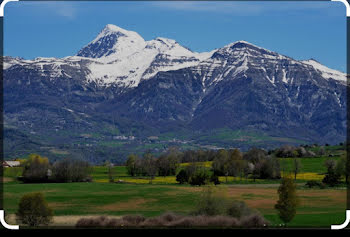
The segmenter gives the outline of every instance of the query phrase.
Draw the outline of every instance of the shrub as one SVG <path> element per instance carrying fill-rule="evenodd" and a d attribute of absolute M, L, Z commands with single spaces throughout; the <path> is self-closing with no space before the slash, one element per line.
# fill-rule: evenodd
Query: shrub
<path fill-rule="evenodd" d="M 192 185 L 200 185 L 198 186 L 205 185 L 207 183 L 208 183 L 210 177 L 209 173 L 207 169 L 203 167 L 198 167 L 195 172 L 189 177 L 189 183 Z"/>
<path fill-rule="evenodd" d="M 210 178 L 210 182 L 214 183 L 216 185 L 220 184 L 219 177 L 217 175 L 213 174 L 212 174 Z"/>
<path fill-rule="evenodd" d="M 187 183 L 189 178 L 187 173 L 186 171 L 182 169 L 177 175 L 176 177 L 176 181 L 180 183 L 181 184 Z"/>
<path fill-rule="evenodd" d="M 243 202 L 239 201 L 235 201 L 231 203 L 230 203 L 227 208 L 227 215 L 232 216 L 230 217 L 240 218 L 244 216 L 247 216 L 253 213 L 253 211 Z"/>
<path fill-rule="evenodd" d="M 51 208 L 50 209 L 42 193 L 31 193 L 29 194 L 25 194 L 20 200 L 19 207 L 17 212 L 16 215 L 19 221 L 30 226 L 48 225 L 52 220 L 53 212 Z"/>
<path fill-rule="evenodd" d="M 325 189 L 325 184 L 319 181 L 311 180 L 312 181 L 307 181 L 305 185 L 306 186 L 309 188 L 318 187 L 323 189 L 324 187 Z"/>
<path fill-rule="evenodd" d="M 189 177 L 193 175 L 199 167 L 200 166 L 196 163 L 190 163 L 189 165 L 184 168 L 186 169 L 184 169 L 187 174 L 189 180 Z"/>
<path fill-rule="evenodd" d="M 150 217 L 152 218 L 147 218 L 145 221 L 140 224 L 140 226 L 147 227 L 156 227 L 165 226 L 166 222 L 162 219 L 158 217 Z"/>
<path fill-rule="evenodd" d="M 329 171 L 325 176 L 322 181 L 323 183 L 328 185 L 332 187 L 333 187 L 339 184 L 340 183 L 341 175 L 336 173 L 336 172 L 333 171 Z"/>
<path fill-rule="evenodd" d="M 83 218 L 79 219 L 77 223 L 76 222 L 76 227 L 88 228 L 89 227 L 120 227 L 124 226 L 124 223 L 122 219 L 110 218 L 103 216 L 99 216 L 101 217 L 93 218 Z"/>
<path fill-rule="evenodd" d="M 263 218 L 260 214 L 253 214 L 242 218 L 241 222 L 240 220 L 240 225 L 243 227 L 264 227 L 269 225 L 269 222 Z"/>
<path fill-rule="evenodd" d="M 192 217 L 184 217 L 175 221 L 171 222 L 172 223 L 168 225 L 170 226 L 175 227 L 191 227 L 195 226 L 195 219 Z"/>
<path fill-rule="evenodd" d="M 195 210 L 193 213 L 195 215 L 203 215 L 210 216 L 221 215 L 225 214 L 226 210 L 227 199 L 213 187 L 209 186 L 204 188 L 199 199 Z"/>
<path fill-rule="evenodd" d="M 144 217 L 140 215 L 125 215 L 127 216 L 123 216 L 122 220 L 125 222 L 134 226 L 136 226 L 143 222 L 144 220 L 145 222 L 145 217 Z"/>
<path fill-rule="evenodd" d="M 172 213 L 166 213 L 160 216 L 147 218 L 140 222 L 139 221 L 143 219 L 137 218 L 137 223 L 129 219 L 124 217 L 120 219 L 110 218 L 105 217 L 89 218 L 82 218 L 76 223 L 76 227 L 81 227 L 85 228 L 92 227 L 156 227 L 183 227 L 187 228 L 194 227 L 236 227 L 240 226 L 245 227 L 260 227 L 267 226 L 268 222 L 260 215 L 256 214 L 248 216 L 239 220 L 236 218 L 228 216 L 208 216 L 204 215 L 194 216 L 184 216 L 176 215 Z"/>
<path fill-rule="evenodd" d="M 159 217 L 162 219 L 166 222 L 172 222 L 177 220 L 181 218 L 182 217 L 171 212 L 168 212 L 163 214 Z"/>
<path fill-rule="evenodd" d="M 184 217 L 175 214 L 171 212 L 167 212 L 157 217 L 152 217 L 147 219 L 146 218 L 144 222 L 140 223 L 141 226 L 150 226 L 154 227 L 163 226 L 171 226 L 171 223 L 175 222 L 179 220 Z"/>
<path fill-rule="evenodd" d="M 214 217 L 210 217 L 206 218 L 206 222 L 205 226 L 220 227 L 234 227 L 239 226 L 239 221 L 235 218 L 234 218 L 227 216 L 212 216 Z"/>

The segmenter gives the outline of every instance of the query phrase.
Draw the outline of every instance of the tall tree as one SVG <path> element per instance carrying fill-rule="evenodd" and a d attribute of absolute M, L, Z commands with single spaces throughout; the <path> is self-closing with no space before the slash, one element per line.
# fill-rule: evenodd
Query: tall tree
<path fill-rule="evenodd" d="M 280 187 L 278 189 L 279 199 L 275 205 L 275 209 L 277 209 L 280 219 L 286 224 L 290 222 L 294 217 L 296 214 L 296 210 L 299 202 L 298 199 L 296 191 L 296 186 L 293 180 L 294 179 L 292 179 L 288 177 L 284 177 L 282 180 Z"/>
<path fill-rule="evenodd" d="M 137 155 L 133 154 L 130 154 L 128 157 L 127 161 L 126 162 L 126 166 L 128 174 L 132 176 L 135 176 L 137 172 L 137 166 L 136 166 L 138 159 L 139 159 Z"/>
<path fill-rule="evenodd" d="M 349 184 L 350 166 L 350 162 L 348 161 L 347 160 L 347 156 L 346 154 L 342 156 L 340 160 L 339 159 L 335 167 L 335 172 L 340 175 L 345 177 L 345 180 L 346 184 Z"/>
<path fill-rule="evenodd" d="M 47 180 L 48 178 L 49 162 L 48 158 L 35 154 L 31 154 L 25 163 L 22 175 L 24 177 L 24 181 L 27 182 L 42 182 Z"/>
<path fill-rule="evenodd" d="M 229 160 L 229 155 L 228 151 L 224 149 L 220 149 L 217 153 L 212 165 L 213 170 L 216 175 L 223 175 L 226 177 L 226 181 L 227 183 L 227 178 L 229 174 L 229 167 L 230 169 Z"/>
<path fill-rule="evenodd" d="M 237 149 L 234 149 L 234 150 L 230 152 L 229 160 L 228 164 L 229 174 L 235 177 L 238 176 L 242 177 L 243 175 L 244 164 L 243 157 L 242 153 Z"/>
<path fill-rule="evenodd" d="M 340 183 L 341 179 L 341 174 L 339 171 L 339 169 L 338 162 L 332 159 L 329 159 L 325 161 L 325 165 L 327 169 L 327 172 L 322 181 L 324 183 L 332 187 L 335 186 Z M 338 165 L 338 170 L 337 168 Z"/>
<path fill-rule="evenodd" d="M 112 183 L 114 182 L 114 166 L 110 161 L 106 161 L 105 164 L 106 168 L 107 166 L 108 172 L 109 182 Z"/>
<path fill-rule="evenodd" d="M 299 159 L 295 157 L 294 157 L 292 169 L 294 174 L 294 180 L 296 180 L 298 172 L 299 174 L 302 168 L 302 165 L 300 161 L 300 159 Z"/>
<path fill-rule="evenodd" d="M 149 176 L 150 182 L 151 184 L 152 182 L 157 173 L 157 162 L 155 158 L 150 152 L 145 152 L 147 153 L 144 153 L 142 162 L 143 164 L 144 169 L 147 176 Z"/>
<path fill-rule="evenodd" d="M 263 160 L 265 160 L 267 153 L 267 152 L 261 149 L 259 149 L 254 147 L 249 150 L 249 151 L 244 154 L 243 158 L 246 160 L 247 160 L 255 165 L 256 164 L 260 161 Z"/>
<path fill-rule="evenodd" d="M 52 167 L 52 175 L 50 179 L 57 182 L 82 182 L 91 181 L 91 175 L 93 171 L 93 168 L 87 161 L 74 159 L 70 158 L 65 158 L 55 162 Z"/>
<path fill-rule="evenodd" d="M 158 175 L 160 176 L 164 176 L 175 175 L 179 162 L 179 153 L 177 149 L 175 148 L 171 148 L 166 152 L 168 153 L 163 154 L 157 159 Z"/>

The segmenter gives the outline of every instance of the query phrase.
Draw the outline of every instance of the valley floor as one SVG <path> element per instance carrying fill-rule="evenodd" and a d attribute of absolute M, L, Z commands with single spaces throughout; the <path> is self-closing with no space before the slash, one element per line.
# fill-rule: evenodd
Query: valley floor
<path fill-rule="evenodd" d="M 169 211 L 181 214 L 188 214 L 193 211 L 202 193 L 203 187 L 177 184 L 175 176 L 161 177 L 155 177 L 151 185 L 148 177 L 130 177 L 127 173 L 125 166 L 114 166 L 113 173 L 115 183 L 109 183 L 107 166 L 95 166 L 92 173 L 93 183 L 58 183 L 24 184 L 16 181 L 16 177 L 20 176 L 23 168 L 6 168 L 4 178 L 4 206 L 6 217 L 9 223 L 16 224 L 15 216 L 20 198 L 26 193 L 37 192 L 43 192 L 49 205 L 54 211 L 54 221 L 51 226 L 64 227 L 74 227 L 77 221 L 83 217 L 91 217 L 104 215 L 114 217 L 119 217 L 130 214 L 139 214 L 148 217 L 157 216 Z M 305 188 L 305 182 L 309 180 L 323 180 L 325 169 L 323 164 L 327 157 L 319 157 L 317 158 L 300 158 L 303 166 L 302 172 L 297 175 L 297 192 L 300 202 L 295 218 L 287 226 L 292 227 L 312 228 L 319 227 L 329 229 L 332 224 L 340 224 L 344 222 L 345 216 L 347 191 L 345 185 L 334 188 Z M 281 222 L 274 207 L 278 198 L 277 190 L 280 184 L 280 180 L 255 180 L 229 176 L 226 184 L 226 177 L 219 177 L 221 184 L 214 187 L 220 190 L 231 200 L 243 201 L 251 208 L 258 210 L 271 223 L 270 227 L 276 228 L 280 227 Z M 282 169 L 288 170 L 292 163 L 292 159 L 285 158 L 280 160 Z M 205 162 L 201 165 L 211 167 L 211 162 Z M 181 166 L 188 165 L 184 162 Z M 337 161 L 340 157 L 334 157 Z"/>
<path fill-rule="evenodd" d="M 10 182 L 4 184 L 4 199 L 5 212 L 10 223 L 15 223 L 14 214 L 17 210 L 19 199 L 24 193 L 33 192 L 43 192 L 49 204 L 54 210 L 55 216 L 53 226 L 74 226 L 77 220 L 82 217 L 105 215 L 116 217 L 128 214 L 140 214 L 146 216 L 156 216 L 168 211 L 183 214 L 187 214 L 192 211 L 200 196 L 203 187 L 195 187 L 187 185 L 136 184 L 96 183 L 62 183 L 40 184 L 22 184 Z M 289 227 L 320 227 L 329 228 L 333 224 L 341 224 L 345 220 L 346 198 L 346 188 L 328 189 L 306 189 L 299 183 L 297 192 L 300 199 L 300 205 L 297 211 L 297 215 L 289 225 Z M 216 187 L 223 190 L 230 199 L 244 201 L 250 207 L 259 210 L 271 223 L 271 227 L 278 227 L 281 223 L 274 208 L 277 198 L 277 184 L 260 184 L 228 185 L 222 184 Z"/>

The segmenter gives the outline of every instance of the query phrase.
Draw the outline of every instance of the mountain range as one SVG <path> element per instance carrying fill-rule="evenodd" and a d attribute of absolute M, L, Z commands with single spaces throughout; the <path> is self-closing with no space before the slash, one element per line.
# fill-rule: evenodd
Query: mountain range
<path fill-rule="evenodd" d="M 233 147 L 244 149 L 253 146 L 272 148 L 281 144 L 329 143 L 334 144 L 346 140 L 346 74 L 329 68 L 313 59 L 300 61 L 243 41 L 237 41 L 218 49 L 202 53 L 193 52 L 174 40 L 160 37 L 149 41 L 144 40 L 138 33 L 108 24 L 95 39 L 78 51 L 76 55 L 63 58 L 36 58 L 32 60 L 7 56 L 3 57 L 4 93 L 5 157 L 22 156 L 33 152 L 46 155 L 53 159 L 69 156 L 82 158 L 97 162 L 108 159 L 122 161 L 129 152 L 142 152 L 149 149 L 155 152 L 161 152 L 170 146 L 177 146 L 186 149 Z"/>

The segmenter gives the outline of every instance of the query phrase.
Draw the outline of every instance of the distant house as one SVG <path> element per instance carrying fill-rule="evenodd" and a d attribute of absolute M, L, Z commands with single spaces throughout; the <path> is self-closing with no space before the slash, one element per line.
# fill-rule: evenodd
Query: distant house
<path fill-rule="evenodd" d="M 80 138 L 88 139 L 92 138 L 92 135 L 90 134 L 80 134 Z"/>
<path fill-rule="evenodd" d="M 16 167 L 20 166 L 20 162 L 18 161 L 3 161 L 3 167 Z"/>
<path fill-rule="evenodd" d="M 111 164 L 110 162 L 109 167 L 114 167 L 116 165 L 112 163 Z"/>

